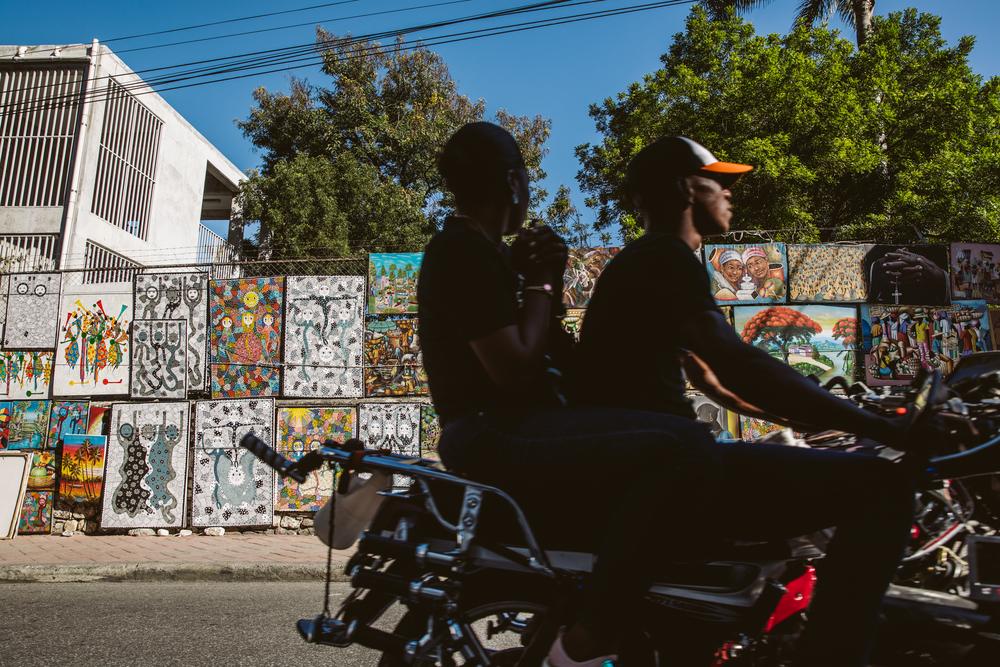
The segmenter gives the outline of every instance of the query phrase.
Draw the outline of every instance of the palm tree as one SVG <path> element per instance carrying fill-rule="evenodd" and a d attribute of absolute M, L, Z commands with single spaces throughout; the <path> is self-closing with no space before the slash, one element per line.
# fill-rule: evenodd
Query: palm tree
<path fill-rule="evenodd" d="M 800 0 L 795 20 L 812 26 L 818 21 L 826 18 L 836 10 L 843 20 L 855 30 L 857 44 L 861 47 L 869 33 L 876 0 Z M 741 13 L 762 6 L 770 4 L 772 0 L 702 0 L 703 5 L 707 8 L 713 18 L 720 18 L 730 7 Z"/>

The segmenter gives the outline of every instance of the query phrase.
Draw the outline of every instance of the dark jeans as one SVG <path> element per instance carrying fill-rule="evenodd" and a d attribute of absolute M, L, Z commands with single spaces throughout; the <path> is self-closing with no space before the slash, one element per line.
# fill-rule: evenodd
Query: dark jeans
<path fill-rule="evenodd" d="M 676 550 L 695 539 L 787 539 L 832 526 L 837 527 L 810 612 L 803 665 L 864 665 L 875 628 L 879 604 L 905 545 L 912 518 L 914 478 L 908 467 L 865 456 L 776 445 L 715 443 L 706 427 L 689 419 L 664 414 L 604 408 L 571 408 L 470 416 L 446 424 L 439 449 L 446 466 L 480 481 L 504 488 L 519 501 L 539 535 L 585 532 L 595 541 L 597 561 L 581 622 L 597 633 L 621 633 L 629 609 L 634 609 L 652 580 L 653 566 L 667 554 L 690 555 Z"/>

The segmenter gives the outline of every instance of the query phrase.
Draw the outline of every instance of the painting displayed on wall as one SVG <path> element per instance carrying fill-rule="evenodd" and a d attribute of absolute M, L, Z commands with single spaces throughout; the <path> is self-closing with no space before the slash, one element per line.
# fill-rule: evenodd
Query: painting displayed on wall
<path fill-rule="evenodd" d="M 954 299 L 980 299 L 995 303 L 1000 302 L 1000 244 L 952 243 L 950 257 L 951 294 Z"/>
<path fill-rule="evenodd" d="M 246 433 L 252 433 L 273 448 L 274 399 L 250 399 L 241 400 L 200 401 L 196 403 L 194 465 L 194 481 L 192 499 L 192 517 L 194 526 L 211 526 L 272 525 L 274 506 L 274 472 L 246 450 L 239 447 L 240 440 Z"/>
<path fill-rule="evenodd" d="M 874 304 L 898 304 L 947 305 L 950 301 L 948 270 L 948 250 L 947 246 L 923 245 L 892 245 L 878 244 L 871 247 L 863 261 L 863 270 L 868 289 L 868 302 Z"/>
<path fill-rule="evenodd" d="M 53 396 L 128 395 L 130 342 L 129 338 L 132 315 L 132 293 L 121 294 L 122 286 L 112 284 L 99 287 L 77 286 L 64 288 L 55 370 L 53 377 Z"/>
<path fill-rule="evenodd" d="M 867 383 L 873 386 L 910 384 L 922 368 L 929 370 L 937 369 L 947 376 L 963 356 L 992 349 L 988 308 L 984 301 L 957 301 L 949 306 L 902 306 L 870 305 L 862 307 L 861 327 Z"/>
<path fill-rule="evenodd" d="M 184 402 L 171 403 L 144 403 L 114 404 L 112 411 L 112 426 L 106 456 L 107 462 L 101 520 L 101 528 L 178 528 L 183 525 L 186 504 L 188 403 Z"/>
<path fill-rule="evenodd" d="M 50 395 L 53 366 L 54 353 L 50 351 L 2 351 L 0 355 L 0 397 L 16 400 L 35 398 L 46 398 Z"/>
<path fill-rule="evenodd" d="M 422 357 L 417 330 L 417 318 L 405 316 L 372 316 L 367 318 L 365 333 L 365 396 L 374 397 L 407 396 L 427 395 L 429 391 L 427 376 L 422 363 Z"/>
<path fill-rule="evenodd" d="M 416 287 L 423 253 L 369 253 L 368 303 L 367 314 L 405 314 L 417 312 Z"/>
<path fill-rule="evenodd" d="M 288 276 L 287 283 L 284 340 L 283 395 L 291 397 L 361 397 L 363 393 L 362 357 L 363 353 L 365 294 L 364 278 L 360 276 Z"/>
<path fill-rule="evenodd" d="M 854 379 L 856 371 L 858 332 L 857 309 L 852 306 L 812 305 L 794 305 L 790 306 L 738 306 L 734 308 L 734 326 L 744 342 L 757 347 L 788 364 L 804 375 L 815 375 L 823 382 L 840 375 L 850 381 Z"/>
<path fill-rule="evenodd" d="M 7 285 L 7 298 L 3 345 L 4 349 L 51 349 L 55 346 L 59 316 L 61 273 L 21 273 L 10 275 Z"/>
<path fill-rule="evenodd" d="M 211 396 L 218 398 L 262 397 L 278 395 L 280 388 L 280 349 L 284 292 L 284 278 L 254 278 L 210 281 L 211 365 Z"/>
<path fill-rule="evenodd" d="M 131 398 L 183 399 L 187 397 L 187 379 L 189 375 L 186 357 L 188 349 L 187 332 L 187 323 L 183 320 L 137 320 L 132 323 L 132 352 L 130 394 Z"/>
<path fill-rule="evenodd" d="M 602 247 L 600 248 L 576 248 L 570 249 L 566 269 L 564 273 L 563 302 L 567 308 L 587 308 L 598 278 L 606 265 L 619 251 L 619 247 Z"/>
<path fill-rule="evenodd" d="M 70 434 L 83 434 L 87 432 L 90 404 L 85 401 L 53 401 L 52 404 L 46 441 L 46 446 L 53 449 L 57 448 L 62 445 L 64 436 Z"/>
<path fill-rule="evenodd" d="M 109 432 L 110 410 L 110 406 L 105 405 L 101 406 L 91 404 L 88 415 L 87 427 L 85 433 L 89 435 L 107 435 Z"/>
<path fill-rule="evenodd" d="M 54 450 L 38 450 L 31 453 L 33 456 L 31 467 L 28 478 L 28 489 L 39 491 L 54 491 L 56 487 L 56 458 L 57 452 Z"/>
<path fill-rule="evenodd" d="M 60 505 L 74 511 L 80 511 L 74 508 L 84 504 L 96 506 L 101 494 L 103 484 L 104 466 L 107 437 L 85 434 L 64 436 L 59 479 L 59 497 Z"/>
<path fill-rule="evenodd" d="M 420 454 L 422 458 L 440 460 L 438 452 L 438 445 L 441 434 L 441 426 L 439 418 L 433 405 L 424 403 L 421 407 Z"/>
<path fill-rule="evenodd" d="M 53 491 L 36 491 L 30 490 L 25 493 L 18 525 L 18 534 L 50 534 L 52 526 Z"/>
<path fill-rule="evenodd" d="M 1000 306 L 989 306 L 989 315 L 990 327 L 993 337 L 994 344 L 992 349 L 995 351 L 1000 350 Z"/>
<path fill-rule="evenodd" d="M 46 438 L 48 430 L 51 401 L 45 400 L 35 400 L 31 401 L 10 401 L 10 417 L 7 427 L 8 437 L 7 448 L 11 450 L 30 449 L 41 449 L 46 447 Z"/>
<path fill-rule="evenodd" d="M 711 430 L 713 436 L 716 440 L 731 441 L 739 439 L 739 415 L 726 409 L 700 393 L 692 393 L 687 396 L 691 402 L 698 421 L 707 424 Z"/>
<path fill-rule="evenodd" d="M 163 319 L 167 320 L 182 319 L 186 322 L 187 344 L 186 356 L 187 372 L 187 390 L 193 392 L 208 391 L 209 385 L 206 377 L 208 346 L 208 274 L 200 272 L 183 273 L 139 274 L 135 276 L 135 318 L 148 320 Z"/>
<path fill-rule="evenodd" d="M 786 248 L 783 243 L 762 243 L 756 244 L 705 245 L 705 265 L 710 277 L 711 290 L 717 302 L 728 305 L 766 303 L 784 303 L 786 299 L 786 287 L 787 265 Z"/>
<path fill-rule="evenodd" d="M 864 302 L 867 298 L 867 288 L 862 267 L 865 256 L 872 248 L 871 244 L 854 245 L 832 244 L 797 245 L 787 246 L 789 274 L 789 294 L 791 302 Z"/>
<path fill-rule="evenodd" d="M 420 456 L 421 405 L 400 403 L 368 403 L 359 405 L 359 421 L 358 436 L 367 448 L 383 449 L 395 454 L 416 457 Z"/>
<path fill-rule="evenodd" d="M 576 342 L 579 342 L 586 311 L 585 309 L 578 309 L 568 308 L 561 320 L 561 324 L 564 330 L 573 337 Z"/>
<path fill-rule="evenodd" d="M 290 407 L 279 409 L 277 413 L 277 450 L 287 458 L 297 461 L 310 451 L 317 449 L 329 439 L 342 443 L 354 436 L 357 416 L 354 407 Z M 305 483 L 299 483 L 279 477 L 276 484 L 275 511 L 317 511 L 330 499 L 334 482 L 334 470 L 327 463 L 321 469 L 310 474 Z"/>
<path fill-rule="evenodd" d="M 769 434 L 782 430 L 784 427 L 759 418 L 740 415 L 739 419 L 742 439 L 749 442 L 757 440 Z"/>
<path fill-rule="evenodd" d="M 3 348 L 8 296 L 9 284 L 9 274 L 0 274 L 0 349 Z M 53 341 L 54 339 L 54 331 L 53 333 Z"/>

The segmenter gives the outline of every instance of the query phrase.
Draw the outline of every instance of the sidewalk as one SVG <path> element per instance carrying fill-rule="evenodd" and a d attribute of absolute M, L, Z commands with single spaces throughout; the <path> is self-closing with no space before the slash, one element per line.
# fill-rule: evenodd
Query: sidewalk
<path fill-rule="evenodd" d="M 68 582 L 142 580 L 146 581 L 195 580 L 320 580 L 325 576 L 327 548 L 313 536 L 250 534 L 235 534 L 212 537 L 197 534 L 184 537 L 86 536 L 24 536 L 0 542 L 0 582 Z M 343 568 L 354 551 L 338 551 L 333 553 L 333 574 L 335 580 L 346 581 Z"/>

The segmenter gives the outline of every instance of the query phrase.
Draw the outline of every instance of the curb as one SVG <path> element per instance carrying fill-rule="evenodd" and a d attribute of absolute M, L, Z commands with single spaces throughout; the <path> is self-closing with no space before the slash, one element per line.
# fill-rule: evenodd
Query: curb
<path fill-rule="evenodd" d="M 253 563 L 241 562 L 219 563 L 146 563 L 34 565 L 16 565 L 0 566 L 0 582 L 15 583 L 69 583 L 141 581 L 146 582 L 195 581 L 241 582 L 252 581 L 324 581 L 326 570 L 326 563 Z M 332 582 L 345 582 L 350 580 L 343 570 L 346 560 L 335 559 L 332 568 Z"/>

